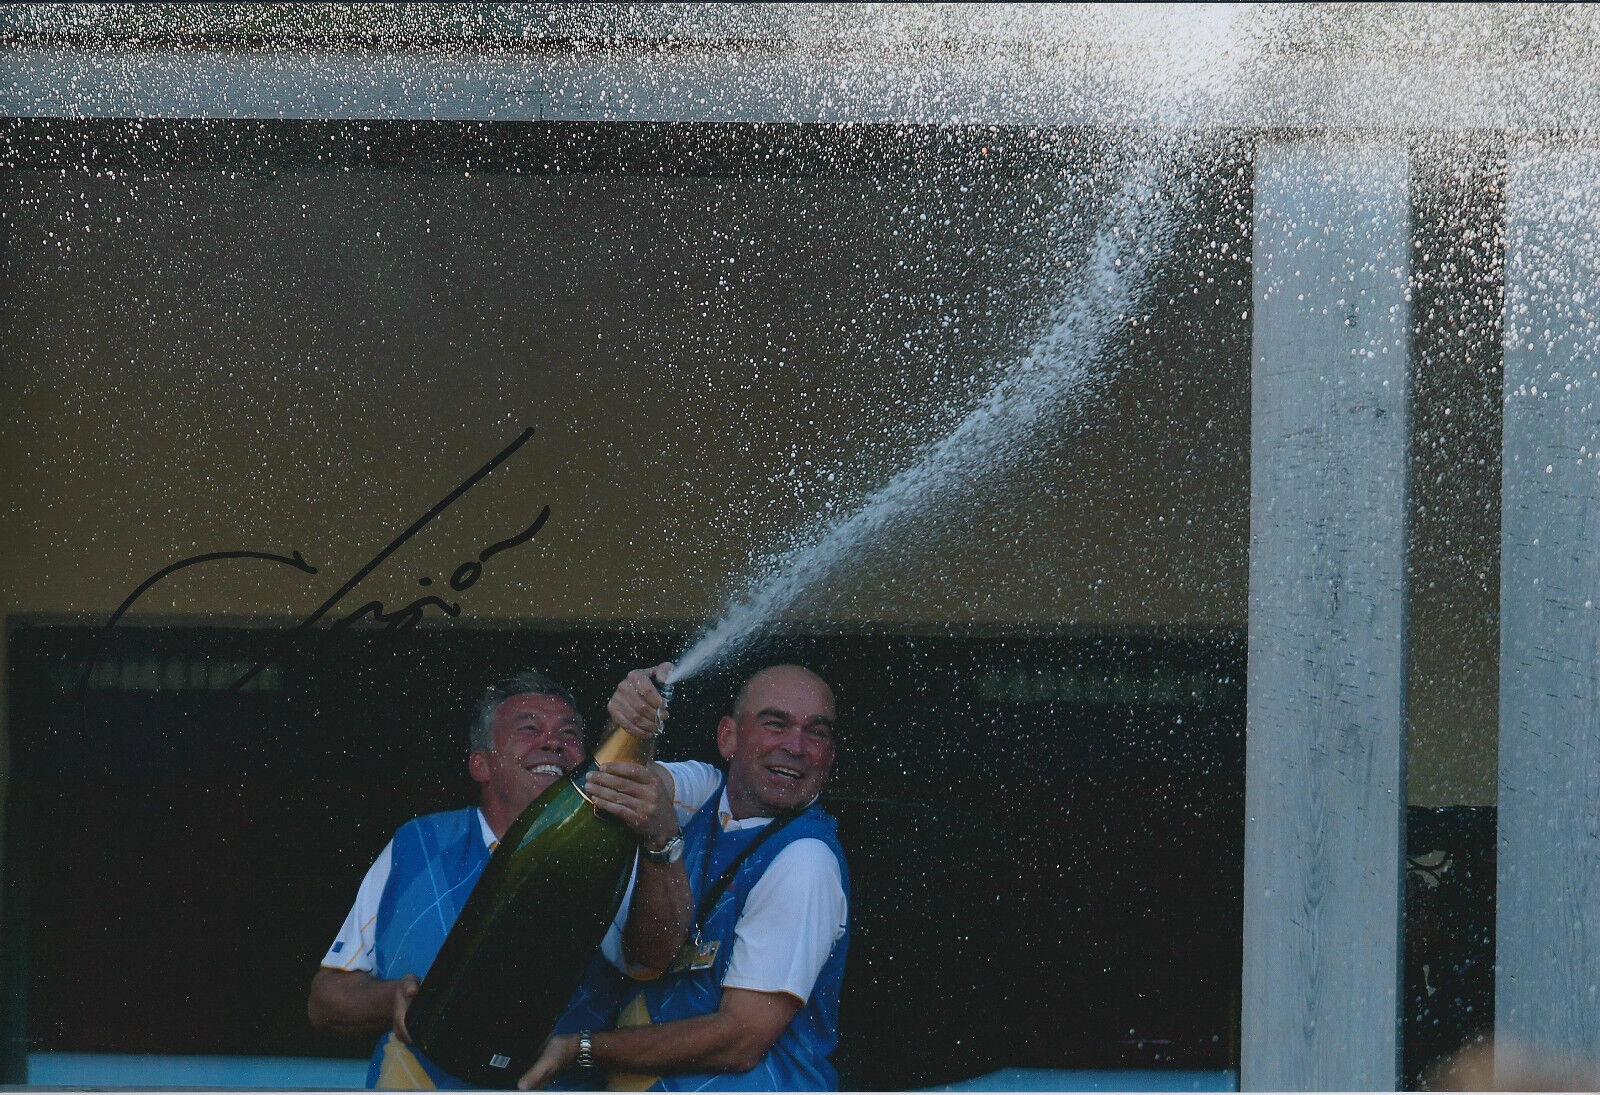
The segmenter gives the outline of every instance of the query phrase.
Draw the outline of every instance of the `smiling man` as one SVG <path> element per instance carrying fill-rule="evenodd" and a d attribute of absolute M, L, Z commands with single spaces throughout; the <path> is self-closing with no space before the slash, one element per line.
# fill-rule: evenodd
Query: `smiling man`
<path fill-rule="evenodd" d="M 480 787 L 479 805 L 417 818 L 400 828 L 367 872 L 350 913 L 312 981 L 307 1015 L 317 1029 L 349 1033 L 381 1033 L 368 1074 L 368 1087 L 465 1087 L 409 1049 L 404 1013 L 488 861 L 494 845 L 516 819 L 549 785 L 575 771 L 586 759 L 582 722 L 572 693 L 541 672 L 527 669 L 489 685 L 475 705 L 469 736 L 468 771 Z M 646 849 L 664 844 L 675 822 L 664 779 L 639 766 L 621 765 L 622 772 L 590 775 L 607 786 L 607 809 L 623 819 Z"/>
<path fill-rule="evenodd" d="M 665 971 L 642 966 L 628 942 L 628 900 L 601 949 L 603 957 L 580 992 L 520 1088 L 542 1087 L 575 1067 L 604 1069 L 614 1090 L 836 1090 L 838 1077 L 828 1058 L 837 1042 L 838 1002 L 848 941 L 848 872 L 833 820 L 815 804 L 835 761 L 835 712 L 832 691 L 819 676 L 799 666 L 778 664 L 750 677 L 716 728 L 716 741 L 728 773 L 698 762 L 666 763 L 683 831 L 657 858 L 680 864 L 687 883 L 688 939 Z M 662 707 L 656 681 L 666 679 L 670 664 L 629 674 L 609 706 L 614 720 L 639 732 L 656 726 Z"/>

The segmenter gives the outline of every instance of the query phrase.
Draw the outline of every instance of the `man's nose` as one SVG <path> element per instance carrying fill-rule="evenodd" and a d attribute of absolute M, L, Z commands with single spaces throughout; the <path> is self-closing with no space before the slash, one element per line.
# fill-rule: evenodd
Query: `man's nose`
<path fill-rule="evenodd" d="M 542 736 L 536 741 L 536 748 L 553 755 L 561 755 L 570 743 L 568 739 L 557 733 L 553 732 Z"/>

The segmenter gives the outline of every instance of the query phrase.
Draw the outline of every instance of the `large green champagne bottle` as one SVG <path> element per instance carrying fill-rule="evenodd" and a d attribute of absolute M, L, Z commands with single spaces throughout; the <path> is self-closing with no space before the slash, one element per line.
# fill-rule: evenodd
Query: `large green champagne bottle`
<path fill-rule="evenodd" d="M 408 1009 L 406 1023 L 414 1045 L 439 1067 L 477 1087 L 511 1088 L 535 1060 L 615 915 L 637 842 L 619 821 L 594 809 L 581 789 L 585 778 L 598 764 L 619 761 L 650 762 L 654 743 L 614 727 L 588 763 L 546 789 L 506 831 Z"/>

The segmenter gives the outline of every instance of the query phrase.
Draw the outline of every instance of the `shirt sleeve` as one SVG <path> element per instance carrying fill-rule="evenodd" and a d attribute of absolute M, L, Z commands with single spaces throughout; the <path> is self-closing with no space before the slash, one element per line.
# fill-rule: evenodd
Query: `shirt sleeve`
<path fill-rule="evenodd" d="M 333 943 L 321 962 L 322 967 L 348 971 L 371 972 L 374 968 L 374 952 L 375 942 L 374 925 L 382 895 L 391 871 L 392 840 L 383 849 L 368 871 L 358 891 L 355 901 Z"/>
<path fill-rule="evenodd" d="M 734 948 L 722 986 L 760 991 L 788 993 L 803 1002 L 808 1000 L 817 978 L 847 924 L 848 910 L 838 861 L 825 842 L 804 837 L 783 848 L 751 890 L 735 932 Z"/>
<path fill-rule="evenodd" d="M 680 827 L 686 825 L 696 812 L 717 790 L 721 782 L 721 772 L 713 766 L 699 761 L 663 762 L 674 782 L 674 805 Z M 622 934 L 631 901 L 637 868 L 635 861 L 618 913 L 602 942 L 601 952 L 614 967 L 625 973 L 629 971 L 622 953 Z"/>
<path fill-rule="evenodd" d="M 678 762 L 666 762 L 662 765 L 668 770 L 674 780 L 674 804 L 681 826 L 687 824 L 694 814 L 717 790 L 721 783 L 721 771 L 708 763 L 696 761 Z"/>

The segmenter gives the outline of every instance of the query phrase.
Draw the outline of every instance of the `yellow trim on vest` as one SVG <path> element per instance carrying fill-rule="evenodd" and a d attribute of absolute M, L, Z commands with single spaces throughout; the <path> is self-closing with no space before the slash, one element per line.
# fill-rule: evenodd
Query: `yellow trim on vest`
<path fill-rule="evenodd" d="M 607 1089 L 613 1091 L 645 1091 L 660 1081 L 660 1076 L 616 1071 L 609 1074 Z M 652 1024 L 643 993 L 639 993 L 618 1014 L 617 1029 L 648 1025 Z"/>
<path fill-rule="evenodd" d="M 374 1085 L 376 1090 L 437 1090 L 436 1086 L 410 1049 L 397 1038 L 392 1036 L 386 1042 L 378 1076 Z"/>

